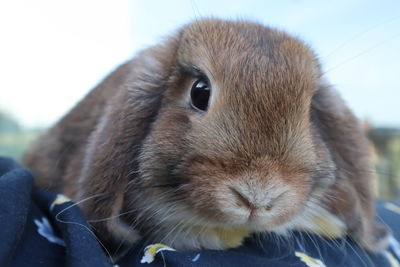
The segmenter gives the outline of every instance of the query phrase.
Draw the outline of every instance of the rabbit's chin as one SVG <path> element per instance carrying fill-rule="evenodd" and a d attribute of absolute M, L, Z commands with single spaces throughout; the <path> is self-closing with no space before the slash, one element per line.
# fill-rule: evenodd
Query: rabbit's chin
<path fill-rule="evenodd" d="M 148 242 L 162 243 L 182 251 L 188 251 L 202 249 L 212 249 L 221 250 L 238 247 L 243 244 L 243 243 L 247 237 L 254 233 L 263 233 L 274 232 L 277 226 L 273 221 L 269 222 L 266 220 L 255 220 L 237 224 L 233 223 L 228 224 L 212 222 L 199 218 L 199 222 L 191 225 L 182 225 L 182 223 L 169 221 L 164 223 L 162 227 L 165 231 L 158 229 L 153 231 L 153 235 L 149 238 Z M 282 228 L 279 233 L 283 233 Z"/>
<path fill-rule="evenodd" d="M 185 251 L 204 249 L 213 249 L 220 250 L 238 247 L 253 233 L 261 234 L 274 233 L 283 236 L 290 236 L 291 231 L 303 231 L 319 235 L 327 239 L 333 239 L 343 237 L 346 232 L 346 226 L 340 219 L 325 209 L 319 206 L 315 206 L 310 209 L 305 209 L 302 213 L 297 215 L 283 223 L 277 224 L 272 220 L 256 220 L 241 224 L 234 224 L 228 225 L 203 222 L 199 224 L 188 226 L 184 226 L 176 223 L 168 222 L 172 225 L 164 225 L 165 229 L 170 229 L 166 232 L 160 231 L 157 235 L 152 237 L 150 241 L 168 245 L 178 250 Z"/>
<path fill-rule="evenodd" d="M 240 246 L 242 244 L 246 237 L 250 236 L 251 230 L 239 227 L 198 226 L 194 226 L 189 229 L 178 232 L 174 234 L 170 234 L 168 238 L 162 238 L 162 243 L 170 246 L 177 250 L 184 251 L 188 251 L 202 249 L 213 249 L 220 250 L 232 248 Z"/>

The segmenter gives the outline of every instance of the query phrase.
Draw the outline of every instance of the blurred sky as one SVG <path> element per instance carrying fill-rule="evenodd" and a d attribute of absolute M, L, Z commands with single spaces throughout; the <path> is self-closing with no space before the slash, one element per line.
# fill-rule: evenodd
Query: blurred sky
<path fill-rule="evenodd" d="M 283 29 L 302 38 L 316 51 L 319 56 L 328 79 L 340 92 L 359 117 L 367 119 L 378 126 L 400 126 L 400 1 L 396 0 L 362 0 L 310 1 L 294 0 L 272 1 L 250 0 L 240 1 L 194 0 L 172 0 L 164 1 L 142 0 L 131 1 L 73 0 L 66 1 L 38 0 L 0 1 L 0 109 L 8 112 L 28 127 L 49 125 L 59 118 L 115 67 L 132 56 L 140 49 L 158 42 L 181 25 L 199 17 L 210 16 L 249 19 Z"/>

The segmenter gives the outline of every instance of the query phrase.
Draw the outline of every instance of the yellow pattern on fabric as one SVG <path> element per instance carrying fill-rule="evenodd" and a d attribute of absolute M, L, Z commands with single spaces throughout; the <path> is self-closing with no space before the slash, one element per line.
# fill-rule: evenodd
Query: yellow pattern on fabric
<path fill-rule="evenodd" d="M 54 209 L 52 208 L 56 205 L 59 205 L 64 203 L 69 202 L 72 200 L 67 197 L 61 194 L 58 194 L 56 198 L 52 203 L 50 207 L 50 209 Z"/>
<path fill-rule="evenodd" d="M 300 258 L 300 260 L 306 264 L 307 266 L 312 267 L 326 267 L 326 266 L 321 260 L 317 259 L 314 258 L 301 252 L 296 251 L 295 254 L 296 256 Z"/>
<path fill-rule="evenodd" d="M 155 244 L 154 244 L 147 246 L 144 250 L 144 255 L 141 260 L 141 263 L 151 263 L 154 261 L 156 254 L 162 251 L 174 251 L 176 250 L 166 245 L 159 243 Z"/>

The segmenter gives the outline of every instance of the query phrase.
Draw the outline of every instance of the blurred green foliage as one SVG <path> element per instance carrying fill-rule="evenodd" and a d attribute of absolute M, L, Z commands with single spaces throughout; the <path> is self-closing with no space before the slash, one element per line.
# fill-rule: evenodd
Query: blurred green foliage
<path fill-rule="evenodd" d="M 25 151 L 34 139 L 36 139 L 43 131 L 43 129 L 26 129 L 20 126 L 19 123 L 6 113 L 1 111 L 0 112 L 0 156 L 4 156 L 11 157 L 19 161 Z"/>
<path fill-rule="evenodd" d="M 374 153 L 375 151 L 375 156 L 376 171 L 378 175 L 378 193 L 380 198 L 388 200 L 400 200 L 400 129 L 392 128 L 374 128 L 368 131 L 368 135 L 372 143 Z"/>

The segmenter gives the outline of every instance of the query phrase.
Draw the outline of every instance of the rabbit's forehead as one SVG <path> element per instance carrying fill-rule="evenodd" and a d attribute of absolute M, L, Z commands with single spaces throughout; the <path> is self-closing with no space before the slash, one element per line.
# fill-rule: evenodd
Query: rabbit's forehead
<path fill-rule="evenodd" d="M 212 81 L 219 84 L 221 88 L 237 89 L 247 94 L 252 90 L 282 90 L 282 89 L 299 92 L 304 91 L 312 95 L 320 72 L 318 64 L 312 51 L 300 41 L 282 32 L 256 24 L 237 22 L 206 20 L 190 26 L 183 32 L 177 58 L 182 64 L 193 65 L 203 70 Z"/>
<path fill-rule="evenodd" d="M 218 95 L 217 99 L 213 99 L 213 104 L 221 106 L 221 110 L 237 109 L 238 103 L 253 110 L 258 114 L 278 114 L 282 117 L 293 117 L 295 121 L 300 116 L 305 114 L 309 110 L 310 100 L 319 83 L 319 67 L 314 55 L 310 49 L 298 40 L 282 32 L 261 25 L 243 22 L 234 22 L 214 20 L 206 20 L 190 26 L 183 32 L 178 53 L 178 60 L 182 63 L 188 65 L 194 65 L 202 70 L 207 75 L 211 82 L 211 86 Z M 242 114 L 250 114 L 254 116 L 253 112 L 246 112 Z"/>

